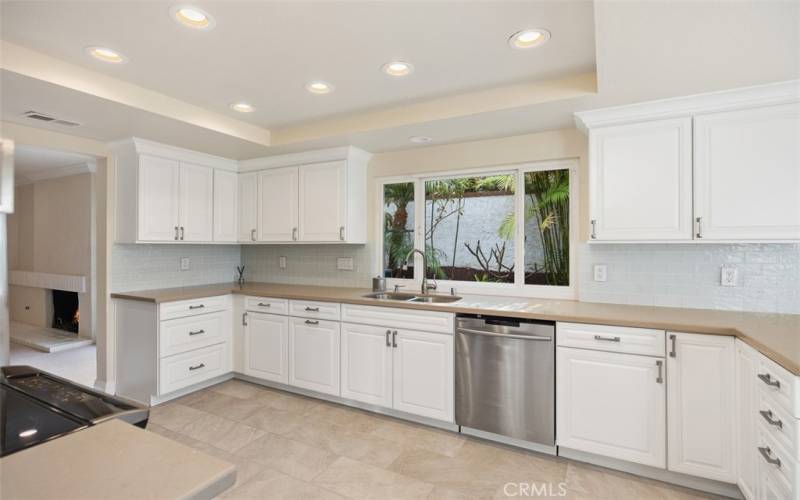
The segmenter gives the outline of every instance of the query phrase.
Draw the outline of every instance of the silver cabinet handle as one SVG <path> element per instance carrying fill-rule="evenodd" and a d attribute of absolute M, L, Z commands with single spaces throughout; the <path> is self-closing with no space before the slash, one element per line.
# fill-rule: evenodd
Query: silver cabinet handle
<path fill-rule="evenodd" d="M 257 305 L 261 307 L 271 307 L 271 305 L 272 304 L 268 303 L 259 302 Z"/>
<path fill-rule="evenodd" d="M 185 229 L 182 225 L 180 228 L 180 240 L 182 241 L 184 240 L 185 230 Z"/>
<path fill-rule="evenodd" d="M 760 410 L 759 412 L 766 421 L 771 425 L 781 428 L 783 427 L 782 420 L 773 418 L 773 414 L 771 410 Z"/>
<path fill-rule="evenodd" d="M 663 375 L 662 371 L 663 367 L 663 361 L 661 360 L 656 360 L 656 365 L 658 369 L 658 373 L 656 381 L 657 383 L 662 384 L 663 382 Z"/>
<path fill-rule="evenodd" d="M 590 234 L 591 239 L 596 239 L 596 221 L 597 220 L 593 219 L 590 221 L 591 225 L 591 236 Z"/>
<path fill-rule="evenodd" d="M 191 306 L 190 304 L 189 309 L 191 310 L 204 308 L 205 307 L 204 304 L 199 304 L 201 305 Z"/>
<path fill-rule="evenodd" d="M 676 358 L 676 335 L 674 334 L 670 334 L 669 337 L 671 344 L 671 349 L 669 353 L 669 357 Z"/>
<path fill-rule="evenodd" d="M 298 230 L 296 227 L 292 229 L 292 239 L 295 241 L 297 241 L 298 238 L 297 233 L 298 235 Z"/>
<path fill-rule="evenodd" d="M 345 240 L 344 233 L 344 226 L 340 226 L 339 231 L 339 237 L 340 241 L 344 241 Z"/>
<path fill-rule="evenodd" d="M 251 241 L 256 241 L 256 229 L 251 229 Z"/>
<path fill-rule="evenodd" d="M 194 371 L 195 370 L 200 369 L 206 366 L 204 363 L 200 363 L 199 365 L 194 366 L 190 366 L 189 369 L 190 371 Z"/>
<path fill-rule="evenodd" d="M 248 324 L 246 320 L 247 318 L 247 314 L 249 314 L 245 312 L 242 316 L 242 324 L 243 326 L 247 326 Z"/>
<path fill-rule="evenodd" d="M 392 336 L 392 346 L 393 348 L 397 348 L 398 346 L 396 342 L 397 334 L 398 334 L 397 330 L 394 330 Z"/>
<path fill-rule="evenodd" d="M 781 386 L 780 381 L 776 380 L 773 380 L 770 374 L 759 374 L 756 376 L 760 379 L 766 384 L 773 387 L 778 388 Z"/>
<path fill-rule="evenodd" d="M 313 320 L 305 320 L 305 323 L 309 325 L 319 325 L 319 321 Z"/>
<path fill-rule="evenodd" d="M 697 228 L 696 237 L 699 238 L 703 238 L 702 231 L 702 217 L 696 217 Z"/>
<path fill-rule="evenodd" d="M 621 341 L 620 337 L 616 336 L 612 337 L 608 337 L 599 335 L 594 335 L 594 339 L 600 341 L 620 342 Z"/>
<path fill-rule="evenodd" d="M 390 341 L 390 338 L 391 330 L 386 329 L 386 335 L 385 339 L 387 348 L 388 347 L 392 347 L 392 345 Z"/>
<path fill-rule="evenodd" d="M 176 226 L 174 228 L 175 233 L 174 235 L 174 239 L 176 242 L 179 238 L 179 228 L 180 227 Z"/>
<path fill-rule="evenodd" d="M 192 336 L 201 334 L 205 333 L 205 330 L 203 329 L 199 329 L 201 330 L 193 331 L 189 331 L 189 335 Z"/>
<path fill-rule="evenodd" d="M 305 311 L 312 312 L 318 312 L 320 311 L 319 307 L 310 307 L 310 306 L 305 308 Z"/>
<path fill-rule="evenodd" d="M 772 454 L 770 447 L 758 447 L 759 451 L 767 463 L 774 465 L 779 468 L 781 467 L 781 460 L 778 458 L 774 458 L 771 456 Z"/>

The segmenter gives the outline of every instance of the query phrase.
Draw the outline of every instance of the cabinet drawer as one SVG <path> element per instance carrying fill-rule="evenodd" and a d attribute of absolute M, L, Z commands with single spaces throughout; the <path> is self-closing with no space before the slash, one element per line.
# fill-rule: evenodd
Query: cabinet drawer
<path fill-rule="evenodd" d="M 290 300 L 289 304 L 291 316 L 303 317 L 336 321 L 340 321 L 340 304 L 337 303 Z"/>
<path fill-rule="evenodd" d="M 225 333 L 224 322 L 227 315 L 223 312 L 212 313 L 169 320 L 160 322 L 160 357 L 164 357 L 219 343 L 225 341 Z"/>
<path fill-rule="evenodd" d="M 795 381 L 795 377 L 778 365 L 762 355 L 759 355 L 759 363 L 756 376 L 757 376 L 756 386 L 763 390 L 766 395 L 789 412 L 794 418 L 800 418 L 800 415 L 796 408 L 794 399 L 795 391 L 794 385 Z"/>
<path fill-rule="evenodd" d="M 791 492 L 795 491 L 795 477 L 797 464 L 790 454 L 783 449 L 769 434 L 761 422 L 757 427 L 757 448 L 755 451 L 758 455 L 759 465 L 759 469 L 762 473 L 762 478 L 764 473 L 773 475 L 778 481 L 782 489 Z"/>
<path fill-rule="evenodd" d="M 245 309 L 249 311 L 270 313 L 284 315 L 288 314 L 288 300 L 284 299 L 261 297 L 255 297 L 247 296 L 245 299 Z"/>
<path fill-rule="evenodd" d="M 368 306 L 342 304 L 342 322 L 366 324 L 389 328 L 399 328 L 441 333 L 452 334 L 454 330 L 454 315 L 450 313 L 445 313 L 433 311 L 422 311 L 399 308 Z"/>
<path fill-rule="evenodd" d="M 797 420 L 790 416 L 789 412 L 777 403 L 769 396 L 764 391 L 764 389 L 758 389 L 758 414 L 755 419 L 760 421 L 771 436 L 784 447 L 793 458 L 800 459 L 800 454 L 798 450 Z"/>
<path fill-rule="evenodd" d="M 665 357 L 665 331 L 648 329 L 587 324 L 567 323 L 558 322 L 556 337 L 558 346 L 571 347 L 623 353 L 656 356 Z"/>
<path fill-rule="evenodd" d="M 227 343 L 223 343 L 160 359 L 159 384 L 159 394 L 163 395 L 174 391 L 224 374 L 229 371 L 227 355 Z"/>
<path fill-rule="evenodd" d="M 224 310 L 227 306 L 227 296 L 216 296 L 189 300 L 163 303 L 160 306 L 160 319 L 164 320 L 195 315 Z"/>

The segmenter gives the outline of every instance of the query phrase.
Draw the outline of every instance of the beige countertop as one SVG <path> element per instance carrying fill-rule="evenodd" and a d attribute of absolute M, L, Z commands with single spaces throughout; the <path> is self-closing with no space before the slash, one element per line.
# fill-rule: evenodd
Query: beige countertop
<path fill-rule="evenodd" d="M 133 500 L 158 499 L 209 499 L 218 495 L 234 484 L 236 476 L 235 466 L 163 437 L 118 420 L 112 420 L 5 457 L 0 460 L 0 498 L 20 500 L 27 499 L 129 499 Z"/>
<path fill-rule="evenodd" d="M 157 303 L 206 297 L 231 293 L 268 297 L 323 301 L 476 314 L 494 314 L 506 316 L 547 320 L 652 328 L 682 332 L 736 336 L 794 374 L 800 376 L 800 315 L 743 312 L 626 305 L 501 296 L 463 295 L 463 300 L 448 304 L 411 303 L 363 298 L 372 290 L 361 288 L 334 287 L 259 283 L 246 283 L 243 287 L 232 282 L 211 285 L 120 293 L 111 293 L 112 298 L 146 301 Z"/>

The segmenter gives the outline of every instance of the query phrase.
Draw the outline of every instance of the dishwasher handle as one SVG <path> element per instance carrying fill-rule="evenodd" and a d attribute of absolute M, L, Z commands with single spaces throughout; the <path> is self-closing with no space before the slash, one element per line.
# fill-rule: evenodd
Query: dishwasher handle
<path fill-rule="evenodd" d="M 521 335 L 498 333 L 491 332 L 480 330 L 464 328 L 457 328 L 457 332 L 481 335 L 493 337 L 514 339 L 538 341 L 552 341 L 553 339 L 547 336 Z"/>

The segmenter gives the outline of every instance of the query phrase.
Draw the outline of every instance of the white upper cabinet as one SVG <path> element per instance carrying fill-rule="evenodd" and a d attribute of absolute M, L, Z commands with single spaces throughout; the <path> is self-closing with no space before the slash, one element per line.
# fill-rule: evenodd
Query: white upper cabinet
<path fill-rule="evenodd" d="M 252 172 L 244 174 L 238 174 L 238 242 L 253 242 L 257 241 L 258 202 L 258 172 Z"/>
<path fill-rule="evenodd" d="M 601 127 L 590 132 L 590 191 L 592 195 L 590 212 L 591 238 L 598 240 L 691 240 L 691 189 L 691 118 L 680 118 L 626 125 Z"/>
<path fill-rule="evenodd" d="M 207 242 L 212 240 L 213 236 L 213 169 L 206 167 L 181 162 L 179 180 L 179 213 L 180 241 Z"/>
<path fill-rule="evenodd" d="M 180 169 L 177 161 L 143 155 L 139 158 L 138 173 L 138 232 L 136 227 L 130 228 L 136 231 L 135 239 L 145 241 L 175 241 L 179 239 L 179 198 L 177 194 L 179 190 L 179 175 Z M 129 210 L 130 207 L 119 206 L 117 210 Z"/>
<path fill-rule="evenodd" d="M 258 224 L 257 239 L 261 241 L 284 242 L 297 240 L 298 236 L 298 171 L 296 167 L 265 170 L 258 173 Z"/>
<path fill-rule="evenodd" d="M 218 242 L 236 242 L 238 234 L 237 218 L 238 206 L 238 174 L 235 172 L 216 169 L 213 174 L 214 183 L 213 206 L 213 241 Z"/>
<path fill-rule="evenodd" d="M 577 124 L 589 134 L 589 242 L 753 241 L 800 240 L 800 80 L 578 113 Z"/>
<path fill-rule="evenodd" d="M 347 228 L 345 224 L 347 197 L 347 165 L 345 161 L 338 161 L 303 166 L 299 168 L 300 183 L 299 198 L 299 240 L 304 241 L 345 241 L 345 232 Z"/>
<path fill-rule="evenodd" d="M 698 221 L 698 237 L 711 240 L 800 240 L 800 103 L 787 104 L 699 115 L 694 118 L 694 156 L 695 214 Z"/>

